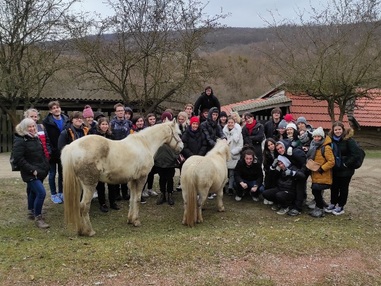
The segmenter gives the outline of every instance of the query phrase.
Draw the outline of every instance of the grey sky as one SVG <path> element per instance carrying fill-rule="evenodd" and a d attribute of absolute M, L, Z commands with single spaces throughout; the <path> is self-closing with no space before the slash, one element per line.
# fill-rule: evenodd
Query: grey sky
<path fill-rule="evenodd" d="M 267 26 L 265 20 L 272 22 L 272 16 L 273 14 L 277 21 L 284 19 L 291 19 L 297 22 L 298 18 L 297 15 L 298 11 L 304 12 L 304 15 L 308 15 L 311 6 L 317 8 L 324 6 L 330 0 L 200 0 L 205 4 L 209 3 L 205 9 L 205 13 L 211 15 L 222 13 L 226 14 L 231 12 L 231 16 L 223 20 L 222 23 L 230 27 L 263 27 Z M 82 3 L 76 5 L 76 9 L 91 12 L 95 11 L 104 15 L 110 15 L 111 11 L 102 0 L 83 0 Z"/>

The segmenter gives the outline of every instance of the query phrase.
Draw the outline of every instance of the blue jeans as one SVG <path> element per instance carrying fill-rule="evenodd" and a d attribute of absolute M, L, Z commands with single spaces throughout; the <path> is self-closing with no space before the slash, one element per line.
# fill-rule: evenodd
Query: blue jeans
<path fill-rule="evenodd" d="M 63 186 L 62 181 L 63 183 L 62 171 L 62 167 L 60 159 L 59 162 L 50 162 L 50 167 L 48 180 L 50 189 L 51 195 L 56 195 L 57 193 L 55 177 L 56 179 L 57 167 L 58 165 L 58 192 L 61 193 L 63 192 Z"/>
<path fill-rule="evenodd" d="M 46 196 L 46 192 L 44 187 L 42 181 L 38 180 L 33 180 L 28 182 L 27 184 L 28 188 L 30 191 L 28 195 L 28 208 L 30 207 L 29 206 L 33 205 L 34 213 L 35 217 L 41 214 L 44 201 Z"/>
<path fill-rule="evenodd" d="M 241 185 L 235 182 L 236 188 L 236 192 L 237 196 L 243 197 L 245 192 L 249 192 L 252 197 L 256 197 L 258 198 L 260 194 L 264 191 L 264 189 L 263 185 L 258 186 L 257 190 L 256 192 L 252 192 L 250 191 L 253 186 L 256 185 L 257 185 L 256 180 L 251 181 L 245 180 L 242 181 L 248 185 L 247 189 L 243 189 Z"/>

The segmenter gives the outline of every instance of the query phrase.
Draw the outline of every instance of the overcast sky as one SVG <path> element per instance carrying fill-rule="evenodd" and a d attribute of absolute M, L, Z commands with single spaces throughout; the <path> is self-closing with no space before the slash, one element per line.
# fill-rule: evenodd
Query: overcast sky
<path fill-rule="evenodd" d="M 277 21 L 284 19 L 290 19 L 297 22 L 297 15 L 301 10 L 306 16 L 311 9 L 311 6 L 317 9 L 331 0 L 208 0 L 200 0 L 205 4 L 209 3 L 205 9 L 205 14 L 212 15 L 223 13 L 224 14 L 230 13 L 232 15 L 220 22 L 230 27 L 263 27 L 267 26 L 265 20 L 272 22 L 272 18 L 270 10 L 275 17 Z M 104 15 L 111 15 L 111 11 L 104 2 L 103 0 L 83 0 L 81 4 L 76 4 L 76 9 L 91 12 L 95 11 Z"/>

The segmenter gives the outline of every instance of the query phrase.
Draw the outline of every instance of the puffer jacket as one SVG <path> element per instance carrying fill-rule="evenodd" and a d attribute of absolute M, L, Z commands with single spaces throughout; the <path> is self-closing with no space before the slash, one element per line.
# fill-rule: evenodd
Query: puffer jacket
<path fill-rule="evenodd" d="M 342 177 L 349 177 L 353 175 L 356 170 L 352 167 L 354 163 L 361 155 L 358 148 L 356 143 L 353 138 L 354 133 L 353 129 L 349 128 L 346 131 L 339 140 L 332 139 L 335 145 L 336 143 L 340 149 L 342 165 L 338 168 L 335 167 L 333 170 L 333 176 Z"/>
<path fill-rule="evenodd" d="M 213 113 L 219 113 L 218 108 L 214 107 L 209 110 L 209 111 L 207 120 L 201 123 L 200 127 L 201 129 L 204 133 L 205 134 L 208 145 L 208 151 L 212 149 L 216 143 L 216 142 L 218 138 L 222 139 L 226 139 L 226 137 L 223 132 L 221 127 L 218 123 L 218 121 L 213 121 L 212 116 Z"/>
<path fill-rule="evenodd" d="M 42 143 L 38 137 L 32 137 L 28 135 L 22 135 L 16 133 L 14 137 L 13 147 L 13 151 L 14 161 L 17 166 L 20 166 L 20 173 L 22 178 L 24 182 L 27 182 L 38 179 L 42 181 L 48 175 L 49 169 L 49 162 L 44 152 L 44 149 Z M 33 173 L 36 169 L 38 175 L 34 177 Z"/>
<path fill-rule="evenodd" d="M 185 158 L 188 158 L 193 155 L 198 155 L 203 156 L 206 154 L 207 150 L 207 143 L 205 135 L 201 130 L 200 128 L 195 132 L 191 131 L 191 126 L 188 126 L 187 130 L 186 130 L 182 136 L 182 140 L 184 144 L 184 147 L 181 153 Z"/>
<path fill-rule="evenodd" d="M 227 164 L 228 169 L 234 169 L 237 163 L 240 158 L 240 153 L 243 147 L 243 139 L 240 125 L 236 123 L 233 128 L 232 130 L 229 130 L 227 125 L 224 126 L 223 131 L 227 139 L 229 145 L 231 156 L 231 160 L 228 161 Z"/>
<path fill-rule="evenodd" d="M 332 168 L 333 168 L 335 164 L 335 160 L 334 155 L 332 149 L 330 145 L 332 141 L 330 137 L 326 136 L 322 145 L 316 150 L 315 157 L 312 159 L 316 162 L 320 164 L 322 169 L 323 169 L 323 173 L 321 174 L 317 171 L 312 171 L 311 174 L 312 183 L 321 184 L 332 184 Z M 324 155 L 323 157 L 322 151 L 323 145 L 324 147 Z"/>

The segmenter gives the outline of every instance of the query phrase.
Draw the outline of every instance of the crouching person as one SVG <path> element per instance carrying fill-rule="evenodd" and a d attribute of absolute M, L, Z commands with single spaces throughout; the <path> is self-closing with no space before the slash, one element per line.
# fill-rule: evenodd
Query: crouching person
<path fill-rule="evenodd" d="M 236 190 L 236 194 L 235 201 L 241 201 L 244 194 L 248 192 L 251 196 L 254 201 L 259 201 L 259 196 L 262 191 L 263 174 L 262 170 L 261 165 L 252 149 L 247 149 L 242 152 L 242 158 L 238 161 L 236 166 L 234 170 L 234 175 Z"/>
<path fill-rule="evenodd" d="M 273 188 L 267 189 L 262 193 L 263 197 L 269 201 L 273 201 L 274 203 L 273 210 L 277 210 L 277 214 L 282 215 L 286 214 L 296 198 L 296 185 L 298 180 L 305 180 L 305 174 L 294 166 L 292 166 L 290 160 L 284 156 L 280 155 L 277 158 L 277 162 L 278 166 L 275 168 L 278 172 L 277 186 Z"/>

